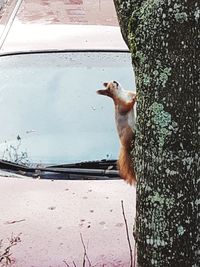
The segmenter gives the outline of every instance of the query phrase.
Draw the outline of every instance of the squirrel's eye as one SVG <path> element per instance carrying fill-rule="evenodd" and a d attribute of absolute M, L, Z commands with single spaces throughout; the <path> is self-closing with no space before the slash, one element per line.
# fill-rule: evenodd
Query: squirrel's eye
<path fill-rule="evenodd" d="M 113 84 L 114 82 L 117 86 L 117 88 L 119 84 L 117 83 L 119 82 L 113 81 Z"/>

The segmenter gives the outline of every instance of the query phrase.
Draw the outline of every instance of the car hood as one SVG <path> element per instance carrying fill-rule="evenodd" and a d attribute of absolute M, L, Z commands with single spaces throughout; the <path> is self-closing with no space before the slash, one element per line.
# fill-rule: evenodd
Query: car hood
<path fill-rule="evenodd" d="M 1 53 L 28 52 L 33 51 L 52 51 L 59 50 L 57 51 L 70 50 L 111 50 L 118 51 L 116 50 L 129 51 L 122 37 L 119 27 L 115 26 L 84 25 L 64 25 L 22 24 L 19 22 L 15 22 L 12 27 L 2 47 Z"/>

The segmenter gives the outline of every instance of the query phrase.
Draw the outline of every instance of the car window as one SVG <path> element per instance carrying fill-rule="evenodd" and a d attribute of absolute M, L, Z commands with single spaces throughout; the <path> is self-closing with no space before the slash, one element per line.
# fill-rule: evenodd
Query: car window
<path fill-rule="evenodd" d="M 0 58 L 0 119 L 2 127 L 0 133 L 0 159 L 27 164 L 57 164 L 106 159 L 116 159 L 118 154 L 119 147 L 119 143 L 116 131 L 114 117 L 114 105 L 111 99 L 96 94 L 96 90 L 102 88 L 102 83 L 106 81 L 116 80 L 121 83 L 125 89 L 133 90 L 134 76 L 132 69 L 130 54 L 123 52 L 63 52 L 55 53 L 43 53 L 27 54 L 4 56 Z"/>

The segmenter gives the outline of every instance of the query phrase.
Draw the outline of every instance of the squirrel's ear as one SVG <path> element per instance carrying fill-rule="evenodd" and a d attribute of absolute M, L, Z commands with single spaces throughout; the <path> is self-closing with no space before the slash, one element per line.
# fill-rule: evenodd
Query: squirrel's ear
<path fill-rule="evenodd" d="M 103 85 L 105 87 L 107 87 L 108 83 L 106 82 L 104 82 Z"/>

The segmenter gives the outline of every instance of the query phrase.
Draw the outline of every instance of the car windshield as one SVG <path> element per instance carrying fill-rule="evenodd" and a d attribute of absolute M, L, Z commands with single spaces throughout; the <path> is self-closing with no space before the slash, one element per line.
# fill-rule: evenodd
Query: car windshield
<path fill-rule="evenodd" d="M 119 142 L 116 130 L 114 116 L 114 106 L 111 99 L 96 94 L 96 90 L 101 88 L 104 81 L 118 80 L 125 89 L 133 90 L 134 76 L 132 69 L 130 54 L 125 52 L 49 52 L 47 53 L 33 53 L 2 56 L 0 60 L 0 119 L 1 123 L 0 140 L 0 159 L 22 164 L 58 164 L 107 159 L 116 159 L 118 154 L 119 146 Z"/>

